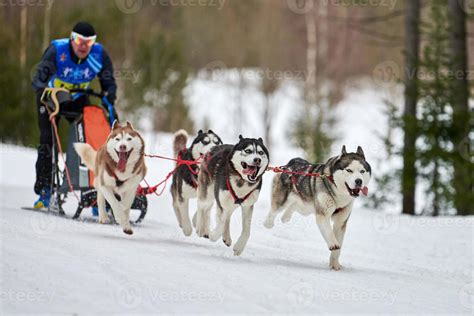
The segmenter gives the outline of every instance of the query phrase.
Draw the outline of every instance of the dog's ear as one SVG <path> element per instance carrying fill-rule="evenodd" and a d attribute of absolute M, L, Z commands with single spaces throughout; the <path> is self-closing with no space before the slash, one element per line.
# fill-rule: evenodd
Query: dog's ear
<path fill-rule="evenodd" d="M 198 135 L 202 134 L 203 132 L 204 131 L 200 130 L 198 131 Z"/>
<path fill-rule="evenodd" d="M 126 123 L 126 127 L 128 127 L 132 129 L 134 129 L 132 124 L 127 120 Z"/>
<path fill-rule="evenodd" d="M 259 142 L 263 144 L 263 140 L 260 136 L 257 140 Z"/>
<path fill-rule="evenodd" d="M 216 134 L 211 130 L 209 128 L 208 133 L 209 134 Z"/>
<path fill-rule="evenodd" d="M 363 150 L 361 146 L 358 146 L 357 150 L 357 154 L 360 155 L 365 161 L 365 156 Z"/>
<path fill-rule="evenodd" d="M 115 119 L 112 125 L 112 130 L 113 130 L 119 127 L 120 125 L 117 119 Z"/>
<path fill-rule="evenodd" d="M 341 152 L 341 156 L 347 155 L 346 146 L 344 145 L 343 144 Z"/>
<path fill-rule="evenodd" d="M 241 135 L 239 135 L 239 141 L 243 139 L 245 138 Z"/>

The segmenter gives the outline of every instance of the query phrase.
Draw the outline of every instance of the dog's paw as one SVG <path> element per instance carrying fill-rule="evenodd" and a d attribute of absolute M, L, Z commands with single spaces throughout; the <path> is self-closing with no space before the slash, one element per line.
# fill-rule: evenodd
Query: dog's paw
<path fill-rule="evenodd" d="M 200 229 L 198 226 L 196 229 L 196 233 L 199 237 L 208 238 L 209 238 L 209 233 L 204 230 L 205 229 Z"/>
<path fill-rule="evenodd" d="M 230 247 L 232 244 L 232 239 L 230 238 L 223 238 L 223 243 L 228 247 Z"/>
<path fill-rule="evenodd" d="M 331 244 L 328 247 L 330 251 L 332 251 L 339 250 L 340 248 L 340 247 L 339 243 L 335 242 Z"/>
<path fill-rule="evenodd" d="M 267 219 L 266 221 L 265 219 L 264 226 L 265 227 L 268 229 L 270 229 L 274 227 L 274 221 L 273 221 L 269 219 Z"/>
<path fill-rule="evenodd" d="M 243 251 L 245 246 L 241 245 L 238 243 L 234 246 L 233 250 L 234 252 L 234 256 L 240 256 Z"/>
<path fill-rule="evenodd" d="M 191 235 L 193 230 L 192 229 L 190 226 L 188 227 L 183 227 L 182 229 L 185 236 L 189 236 Z"/>
<path fill-rule="evenodd" d="M 99 223 L 102 224 L 109 224 L 109 218 L 107 217 L 102 217 L 100 218 L 99 219 Z"/>
<path fill-rule="evenodd" d="M 221 235 L 214 231 L 209 234 L 209 239 L 214 242 L 218 240 L 221 236 Z"/>
<path fill-rule="evenodd" d="M 329 264 L 330 269 L 337 271 L 341 270 L 342 266 L 341 265 L 338 261 L 332 260 L 331 260 Z"/>
<path fill-rule="evenodd" d="M 131 235 L 133 234 L 133 230 L 130 228 L 124 228 L 123 231 L 125 234 Z"/>

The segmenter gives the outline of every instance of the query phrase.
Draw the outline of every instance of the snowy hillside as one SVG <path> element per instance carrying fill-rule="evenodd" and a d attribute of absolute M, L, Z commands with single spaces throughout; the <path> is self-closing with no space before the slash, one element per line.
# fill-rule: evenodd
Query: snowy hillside
<path fill-rule="evenodd" d="M 33 191 L 35 150 L 0 143 L 0 266 L 0 314 L 51 313 L 71 314 L 76 313 L 208 313 L 212 314 L 231 313 L 417 313 L 472 314 L 474 298 L 473 268 L 472 263 L 474 217 L 429 218 L 394 215 L 364 208 L 362 201 L 356 201 L 350 220 L 341 256 L 342 271 L 328 270 L 329 253 L 313 217 L 294 216 L 291 222 L 283 225 L 277 217 L 275 228 L 269 231 L 262 225 L 269 208 L 271 174 L 266 174 L 263 190 L 255 207 L 251 237 L 243 254 L 238 258 L 220 241 L 214 243 L 196 236 L 185 237 L 177 225 L 168 188 L 162 197 L 149 196 L 148 216 L 131 237 L 123 234 L 120 228 L 77 221 L 21 210 L 20 206 L 31 206 L 35 198 Z M 381 145 L 376 133 L 383 132 L 383 96 L 370 89 L 351 90 L 341 105 L 340 138 L 334 149 L 334 154 L 338 153 L 341 144 L 346 144 L 352 152 L 359 144 L 365 147 L 368 161 L 374 160 L 373 170 L 377 170 Z M 217 88 L 197 79 L 188 87 L 188 99 L 192 105 L 192 114 L 198 123 L 206 119 L 213 130 L 220 134 L 226 142 L 235 142 L 239 133 L 229 114 L 233 106 Z M 298 101 L 297 94 L 290 85 L 282 92 L 273 138 L 271 165 L 280 165 L 301 152 L 288 145 L 286 118 Z M 261 131 L 253 119 L 261 101 L 256 93 L 243 100 L 249 100 L 242 126 L 244 136 L 258 136 Z M 156 135 L 146 134 L 148 152 L 171 156 L 172 135 Z M 148 182 L 157 183 L 174 167 L 169 161 L 148 159 Z M 235 211 L 231 225 L 234 243 L 240 232 L 240 213 Z M 69 216 L 74 212 L 76 203 L 72 195 L 65 206 Z M 83 214 L 90 217 L 90 210 L 84 210 Z M 196 202 L 191 202 L 193 212 Z"/>

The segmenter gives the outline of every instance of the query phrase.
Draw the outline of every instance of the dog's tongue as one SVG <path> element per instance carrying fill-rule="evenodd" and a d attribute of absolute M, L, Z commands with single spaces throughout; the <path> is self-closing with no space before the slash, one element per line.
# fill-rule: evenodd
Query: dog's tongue
<path fill-rule="evenodd" d="M 117 164 L 117 169 L 122 172 L 124 172 L 126 167 L 127 159 L 127 152 L 120 152 L 118 153 L 119 157 L 119 160 Z"/>
<path fill-rule="evenodd" d="M 363 189 L 362 187 L 362 190 L 361 190 L 364 196 L 367 196 L 368 194 L 368 188 L 366 185 Z"/>
<path fill-rule="evenodd" d="M 242 172 L 246 175 L 253 175 L 255 172 L 257 168 L 253 166 L 248 166 L 245 170 L 244 168 Z"/>

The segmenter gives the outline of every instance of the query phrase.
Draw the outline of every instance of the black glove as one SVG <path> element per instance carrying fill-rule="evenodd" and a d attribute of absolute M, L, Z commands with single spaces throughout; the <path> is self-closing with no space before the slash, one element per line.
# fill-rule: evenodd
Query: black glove
<path fill-rule="evenodd" d="M 116 98 L 115 94 L 107 93 L 106 96 L 107 100 L 113 105 L 115 104 Z"/>
<path fill-rule="evenodd" d="M 112 109 L 112 113 L 114 117 L 114 119 L 118 121 L 118 122 L 120 121 L 118 115 L 116 111 L 115 106 L 113 106 Z"/>
<path fill-rule="evenodd" d="M 112 104 L 112 114 L 115 120 L 119 121 L 118 115 L 115 108 L 114 104 L 116 100 L 116 98 L 115 94 L 111 93 L 107 93 L 105 97 L 106 97 L 107 101 Z M 109 110 L 108 107 L 107 110 Z M 110 113 L 109 114 L 110 116 Z"/>

